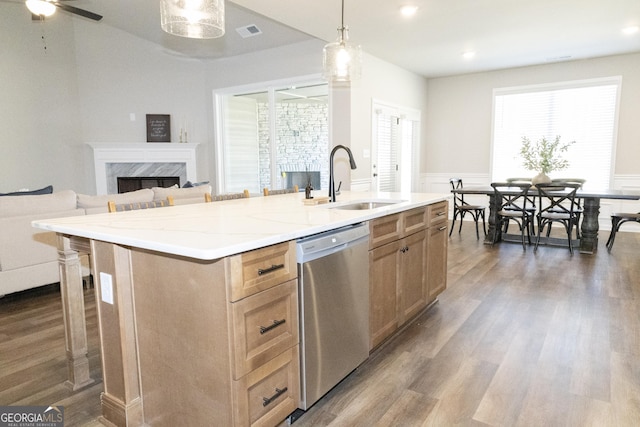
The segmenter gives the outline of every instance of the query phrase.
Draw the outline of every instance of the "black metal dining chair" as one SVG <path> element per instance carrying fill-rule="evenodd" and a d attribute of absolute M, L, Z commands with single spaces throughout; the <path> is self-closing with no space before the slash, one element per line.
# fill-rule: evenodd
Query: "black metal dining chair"
<path fill-rule="evenodd" d="M 576 197 L 574 200 L 574 211 L 577 217 L 577 223 L 575 228 L 576 232 L 576 239 L 580 239 L 580 223 L 584 210 L 582 206 L 581 198 Z M 575 183 L 580 185 L 581 189 L 587 179 L 575 178 L 555 178 L 557 179 L 552 179 L 552 183 L 556 184 L 559 183 Z M 551 230 L 550 231 L 550 227 L 547 231 L 547 238 Z"/>
<path fill-rule="evenodd" d="M 582 184 L 576 183 L 556 182 L 558 183 L 537 184 L 536 188 L 538 192 L 538 203 L 539 209 L 536 215 L 537 223 L 537 236 L 534 251 L 537 251 L 541 236 L 545 227 L 549 228 L 547 235 L 548 236 L 553 223 L 560 223 L 564 226 L 567 236 L 569 251 L 573 254 L 572 234 L 574 225 L 577 228 L 578 218 L 576 211 L 575 199 L 576 193 Z"/>
<path fill-rule="evenodd" d="M 612 249 L 615 239 L 617 231 L 618 232 L 621 225 L 627 222 L 636 222 L 640 223 L 640 212 L 636 213 L 615 213 L 611 215 L 612 225 L 610 234 L 606 244 L 607 250 L 610 252 Z"/>
<path fill-rule="evenodd" d="M 506 230 L 510 221 L 516 222 L 518 224 L 521 236 L 523 250 L 526 250 L 525 233 L 526 231 L 528 243 L 531 244 L 531 239 L 533 216 L 532 212 L 528 209 L 529 197 L 528 192 L 531 187 L 530 183 L 515 182 L 511 183 L 505 182 L 495 182 L 490 184 L 494 190 L 494 198 L 496 205 L 496 212 L 495 225 L 497 230 Z M 493 237 L 492 245 L 496 242 L 497 238 L 500 233 L 496 232 Z"/>
<path fill-rule="evenodd" d="M 482 220 L 483 231 L 486 237 L 485 213 L 486 207 L 481 205 L 472 205 L 466 202 L 463 194 L 454 193 L 453 218 L 449 236 L 451 235 L 455 225 L 456 218 L 460 216 L 459 234 L 461 231 L 463 218 L 467 212 L 473 217 L 475 224 L 477 237 L 479 240 L 479 233 L 478 222 L 480 218 Z M 463 188 L 463 183 L 462 179 L 456 178 L 451 178 L 450 182 L 452 190 L 461 189 Z"/>
<path fill-rule="evenodd" d="M 530 213 L 531 217 L 535 215 L 537 209 L 536 207 L 535 196 L 528 195 L 526 196 L 527 202 L 526 210 Z M 505 181 L 511 185 L 512 184 L 516 183 L 531 184 L 533 188 L 532 178 L 513 177 L 511 178 L 507 178 Z M 504 231 L 502 232 L 507 233 L 508 229 L 508 222 L 506 222 Z M 533 235 L 533 227 L 531 232 Z M 533 222 L 530 223 L 533 224 Z"/>

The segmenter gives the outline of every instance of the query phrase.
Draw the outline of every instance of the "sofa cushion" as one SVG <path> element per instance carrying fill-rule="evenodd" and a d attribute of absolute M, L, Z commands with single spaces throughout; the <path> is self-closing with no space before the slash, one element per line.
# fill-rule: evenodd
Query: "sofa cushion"
<path fill-rule="evenodd" d="M 6 193 L 0 193 L 0 196 L 15 196 L 32 195 L 36 195 L 49 194 L 53 193 L 53 187 L 54 186 L 50 185 L 37 190 L 31 190 L 21 191 Z"/>
<path fill-rule="evenodd" d="M 0 271 L 4 271 L 21 268 L 48 262 L 57 261 L 58 257 L 56 242 L 56 233 L 35 228 L 30 224 L 35 220 L 57 218 L 84 215 L 84 210 L 73 207 L 71 210 L 33 214 L 29 215 L 26 209 L 22 214 L 17 216 L 0 218 Z M 44 197 L 42 196 L 29 196 L 33 197 Z"/>
<path fill-rule="evenodd" d="M 187 188 L 179 188 L 176 186 L 165 188 L 155 187 L 153 188 L 154 196 L 154 201 L 166 200 L 168 196 L 172 196 L 176 202 L 176 204 L 181 204 L 180 199 L 200 199 L 201 202 L 204 202 L 204 194 L 211 192 L 211 185 L 203 185 Z"/>
<path fill-rule="evenodd" d="M 70 189 L 50 194 L 34 195 L 29 195 L 18 197 L 0 197 L 0 217 L 11 217 L 24 215 L 45 213 L 54 213 L 64 211 L 76 210 L 76 193 Z"/>
<path fill-rule="evenodd" d="M 108 212 L 108 202 L 113 201 L 117 204 L 133 203 L 140 202 L 151 202 L 154 198 L 154 192 L 150 189 L 143 189 L 124 193 L 94 196 L 81 194 L 77 195 L 77 208 L 83 208 L 87 214 L 104 213 Z"/>

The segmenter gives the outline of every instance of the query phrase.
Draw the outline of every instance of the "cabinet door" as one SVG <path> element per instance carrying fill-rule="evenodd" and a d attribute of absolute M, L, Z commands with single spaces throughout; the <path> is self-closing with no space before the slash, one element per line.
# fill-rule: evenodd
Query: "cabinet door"
<path fill-rule="evenodd" d="M 229 289 L 229 299 L 232 303 L 297 277 L 296 250 L 294 241 L 289 241 L 231 256 L 225 259 L 227 270 L 227 285 Z"/>
<path fill-rule="evenodd" d="M 399 240 L 369 251 L 370 285 L 370 345 L 373 349 L 398 328 L 398 292 L 397 287 L 400 258 L 401 254 Z"/>
<path fill-rule="evenodd" d="M 425 277 L 427 242 L 426 232 L 425 230 L 413 234 L 405 238 L 400 241 L 400 277 L 399 281 L 400 295 L 400 324 L 405 323 L 427 305 L 427 293 Z"/>
<path fill-rule="evenodd" d="M 439 225 L 431 227 L 428 231 L 427 256 L 427 276 L 428 302 L 433 301 L 446 288 L 447 272 L 447 252 L 448 246 L 447 221 Z"/>
<path fill-rule="evenodd" d="M 297 408 L 300 395 L 299 345 L 297 345 L 282 353 L 237 381 L 233 381 L 233 394 L 235 426 L 246 426 L 259 427 L 284 425 L 283 420 Z M 215 419 L 210 419 L 208 425 L 216 425 Z"/>
<path fill-rule="evenodd" d="M 400 238 L 402 231 L 402 218 L 401 214 L 392 214 L 370 221 L 370 249 L 371 249 L 396 241 Z"/>
<path fill-rule="evenodd" d="M 230 330 L 233 379 L 237 380 L 287 349 L 297 344 L 299 340 L 298 331 L 298 307 L 297 280 L 292 280 L 234 303 L 230 303 Z"/>
<path fill-rule="evenodd" d="M 427 217 L 428 207 L 421 207 L 419 208 L 413 209 L 402 213 L 403 223 L 402 237 L 407 236 L 419 231 L 427 228 Z"/>
<path fill-rule="evenodd" d="M 448 207 L 448 201 L 443 201 L 428 206 L 428 227 L 437 226 L 435 225 L 441 226 L 441 223 L 447 221 Z"/>

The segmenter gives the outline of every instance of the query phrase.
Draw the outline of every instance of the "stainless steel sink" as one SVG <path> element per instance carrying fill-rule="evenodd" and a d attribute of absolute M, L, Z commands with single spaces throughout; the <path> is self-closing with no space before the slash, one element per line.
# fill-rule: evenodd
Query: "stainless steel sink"
<path fill-rule="evenodd" d="M 395 204 L 402 202 L 401 200 L 390 200 L 386 201 L 361 201 L 349 203 L 341 205 L 330 206 L 328 207 L 332 209 L 351 210 L 366 210 L 378 208 L 387 206 Z"/>

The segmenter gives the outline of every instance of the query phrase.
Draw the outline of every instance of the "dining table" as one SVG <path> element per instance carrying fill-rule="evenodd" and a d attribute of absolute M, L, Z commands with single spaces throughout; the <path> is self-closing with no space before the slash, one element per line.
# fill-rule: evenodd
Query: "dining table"
<path fill-rule="evenodd" d="M 592 254 L 597 251 L 599 224 L 598 219 L 600 212 L 600 199 L 625 200 L 640 200 L 640 191 L 632 191 L 621 189 L 603 189 L 599 190 L 585 189 L 579 189 L 575 197 L 582 200 L 583 216 L 580 228 L 579 253 Z M 489 199 L 489 225 L 484 244 L 492 244 L 503 239 L 503 231 L 495 225 L 498 223 L 497 216 L 500 200 L 491 186 L 472 186 L 451 190 L 454 194 L 477 195 L 487 195 Z M 500 190 L 504 194 L 515 195 L 521 191 L 519 187 L 514 187 L 513 192 Z M 539 193 L 532 186 L 527 195 L 537 197 Z M 544 238 L 545 241 L 552 242 L 558 240 Z M 517 240 L 520 241 L 520 235 Z"/>

